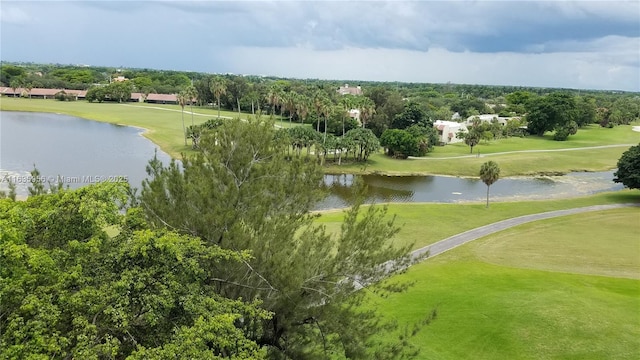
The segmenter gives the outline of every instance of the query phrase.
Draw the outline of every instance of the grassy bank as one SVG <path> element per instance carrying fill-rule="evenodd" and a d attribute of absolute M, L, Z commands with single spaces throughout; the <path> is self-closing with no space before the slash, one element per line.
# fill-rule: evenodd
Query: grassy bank
<path fill-rule="evenodd" d="M 396 216 L 396 225 L 402 227 L 394 240 L 401 244 L 414 244 L 414 248 L 420 248 L 459 233 L 478 227 L 506 219 L 529 214 L 601 204 L 626 203 L 640 203 L 640 190 L 627 190 L 616 192 L 602 193 L 585 197 L 553 200 L 508 202 L 493 203 L 488 210 L 483 203 L 461 204 L 442 204 L 428 203 L 394 204 L 388 205 L 388 216 Z M 339 232 L 344 212 L 340 210 L 322 212 L 317 221 L 325 225 L 329 231 Z M 640 218 L 636 218 L 636 224 L 640 222 Z"/>
<path fill-rule="evenodd" d="M 368 304 L 409 329 L 436 308 L 438 317 L 431 324 L 421 329 L 410 341 L 421 349 L 421 359 L 636 359 L 640 351 L 640 248 L 637 209 L 618 209 L 552 219 L 523 225 L 468 244 L 417 265 L 389 281 L 415 283 L 405 293 L 380 296 L 372 291 Z"/>
<path fill-rule="evenodd" d="M 576 135 L 563 142 L 552 141 L 551 136 L 502 139 L 478 145 L 473 153 L 480 152 L 481 157 L 469 156 L 469 147 L 463 144 L 455 144 L 437 148 L 424 159 L 400 160 L 392 159 L 380 153 L 374 154 L 366 164 L 355 164 L 331 165 L 326 168 L 327 173 L 342 173 L 365 174 L 378 173 L 390 175 L 424 175 L 437 174 L 457 176 L 477 176 L 481 164 L 489 159 L 497 162 L 502 170 L 502 176 L 549 174 L 559 174 L 575 171 L 602 171 L 615 168 L 618 159 L 628 146 L 553 152 L 518 152 L 527 151 L 574 149 L 588 147 L 640 143 L 640 133 L 632 131 L 629 125 L 608 129 L 593 125 L 579 131 Z M 184 146 L 181 114 L 179 105 L 165 105 L 138 103 L 118 104 L 113 103 L 63 102 L 49 100 L 2 97 L 0 101 L 0 110 L 60 113 L 105 122 L 136 126 L 147 129 L 146 136 L 173 157 L 179 157 L 181 152 L 190 152 L 190 145 Z M 217 116 L 217 109 L 194 107 L 193 123 L 198 124 Z M 185 124 L 191 124 L 190 107 L 185 107 Z M 237 117 L 239 113 L 222 111 L 221 116 Z M 290 127 L 288 121 L 276 121 L 277 126 Z M 247 117 L 248 113 L 240 116 Z M 516 152 L 507 154 L 502 152 Z"/>

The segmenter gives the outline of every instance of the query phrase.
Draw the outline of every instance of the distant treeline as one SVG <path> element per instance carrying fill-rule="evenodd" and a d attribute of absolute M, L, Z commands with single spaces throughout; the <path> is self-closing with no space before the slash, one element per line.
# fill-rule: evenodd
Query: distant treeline
<path fill-rule="evenodd" d="M 381 82 L 346 80 L 297 79 L 240 75 L 109 67 L 2 62 L 0 80 L 2 85 L 10 87 L 77 89 L 84 90 L 118 81 L 126 81 L 131 91 L 147 94 L 153 93 L 168 94 L 190 93 L 189 98 L 201 106 L 218 106 L 224 109 L 236 111 L 276 113 L 295 121 L 313 123 L 337 113 L 338 108 L 364 110 L 365 126 L 379 136 L 388 128 L 398 128 L 394 124 L 399 116 L 411 106 L 421 112 L 428 119 L 456 120 L 461 121 L 471 116 L 482 114 L 498 114 L 502 116 L 525 116 L 537 98 L 559 93 L 570 96 L 578 108 L 587 108 L 589 114 L 586 123 L 599 123 L 604 126 L 629 123 L 640 118 L 640 93 L 629 92 L 484 85 Z M 353 88 L 360 85 L 362 92 L 361 96 L 341 95 L 336 90 L 346 84 Z"/>

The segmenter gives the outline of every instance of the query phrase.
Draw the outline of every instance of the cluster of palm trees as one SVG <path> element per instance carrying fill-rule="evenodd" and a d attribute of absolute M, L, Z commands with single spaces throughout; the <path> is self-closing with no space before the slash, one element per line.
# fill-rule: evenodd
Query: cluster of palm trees
<path fill-rule="evenodd" d="M 27 91 L 29 98 L 31 98 L 31 90 L 33 89 L 33 85 L 29 82 L 24 82 L 23 78 L 13 78 L 10 82 L 10 87 L 13 91 L 14 97 L 16 97 L 16 89 L 22 88 Z"/>
<path fill-rule="evenodd" d="M 255 113 L 254 103 L 258 103 L 258 114 L 260 110 L 260 100 L 263 99 L 268 105 L 271 116 L 275 116 L 278 109 L 282 125 L 286 116 L 290 124 L 295 119 L 302 123 L 312 114 L 316 116 L 315 127 L 316 133 L 321 135 L 323 148 L 327 147 L 327 139 L 330 138 L 330 142 L 335 142 L 333 137 L 328 137 L 327 130 L 327 124 L 332 116 L 339 115 L 342 120 L 342 136 L 346 136 L 345 120 L 351 116 L 351 112 L 355 110 L 361 126 L 365 128 L 367 123 L 375 113 L 375 104 L 369 97 L 361 96 L 345 95 L 341 96 L 331 93 L 325 89 L 318 89 L 310 93 L 305 93 L 283 88 L 280 83 L 275 82 L 260 93 L 253 88 L 253 84 L 249 84 L 249 89 L 243 98 L 252 102 L 252 113 Z M 228 88 L 231 84 L 225 77 L 217 76 L 211 79 L 208 84 L 208 89 L 213 96 L 218 110 L 218 118 L 220 118 L 221 102 L 221 97 L 227 94 Z M 198 90 L 192 84 L 177 95 L 177 100 L 182 109 L 183 131 L 185 135 L 185 146 L 187 130 L 184 121 L 184 107 L 188 104 L 192 106 L 198 96 Z M 324 123 L 324 129 L 320 129 L 322 123 Z M 192 127 L 193 125 L 193 108 L 192 110 Z M 363 156 L 366 151 L 362 151 Z M 295 146 L 299 146 L 299 142 Z"/>
<path fill-rule="evenodd" d="M 333 154 L 334 161 L 340 166 L 343 160 L 351 154 L 354 161 L 366 161 L 372 153 L 376 152 L 379 148 L 380 144 L 378 139 L 371 130 L 362 128 L 351 129 L 342 136 L 336 136 L 332 134 L 326 135 L 314 130 L 309 127 L 300 126 L 282 129 L 279 129 L 276 133 L 276 137 L 286 145 L 286 150 L 290 156 L 292 150 L 296 156 L 302 156 L 302 149 L 306 149 L 306 155 L 311 157 L 312 153 L 324 164 L 328 154 Z"/>
<path fill-rule="evenodd" d="M 298 118 L 302 123 L 312 111 L 317 115 L 316 127 L 316 131 L 321 132 L 320 125 L 322 119 L 324 123 L 323 133 L 326 140 L 327 128 L 327 124 L 329 117 L 337 112 L 341 112 L 341 116 L 343 121 L 343 135 L 345 134 L 344 123 L 345 118 L 350 116 L 350 111 L 356 108 L 359 112 L 359 119 L 362 127 L 365 127 L 368 120 L 372 117 L 375 112 L 375 104 L 369 97 L 347 95 L 341 96 L 337 102 L 324 90 L 318 89 L 310 96 L 293 91 L 285 91 L 276 84 L 270 86 L 265 99 L 271 107 L 271 115 L 275 114 L 277 106 L 280 110 L 281 119 L 284 119 L 284 111 L 288 113 L 289 122 L 292 123 L 294 116 Z"/>

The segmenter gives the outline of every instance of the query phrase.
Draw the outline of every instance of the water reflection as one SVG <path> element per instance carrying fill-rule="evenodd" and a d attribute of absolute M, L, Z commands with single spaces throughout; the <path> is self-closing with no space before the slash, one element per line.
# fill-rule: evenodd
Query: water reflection
<path fill-rule="evenodd" d="M 414 176 L 400 177 L 373 175 L 360 176 L 354 175 L 326 175 L 324 181 L 325 185 L 330 194 L 327 198 L 318 205 L 317 209 L 338 208 L 348 206 L 354 199 L 353 185 L 357 178 L 366 185 L 365 198 L 367 203 L 395 202 L 459 202 L 482 201 L 486 198 L 486 186 L 480 179 L 439 176 Z M 491 186 L 491 200 L 496 201 L 528 200 L 556 198 L 587 195 L 604 191 L 613 191 L 622 189 L 623 185 L 613 183 L 613 171 L 606 172 L 582 173 L 572 173 L 562 176 L 526 177 L 503 178 Z"/>

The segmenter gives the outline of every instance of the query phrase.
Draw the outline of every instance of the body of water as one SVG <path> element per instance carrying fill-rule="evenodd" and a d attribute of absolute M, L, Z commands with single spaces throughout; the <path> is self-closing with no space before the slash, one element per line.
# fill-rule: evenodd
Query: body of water
<path fill-rule="evenodd" d="M 36 166 L 43 179 L 54 182 L 58 181 L 71 188 L 75 188 L 100 181 L 117 181 L 121 177 L 126 178 L 133 187 L 139 187 L 146 176 L 145 166 L 157 150 L 159 158 L 165 163 L 170 162 L 170 157 L 159 149 L 155 144 L 141 135 L 142 129 L 92 121 L 64 115 L 41 113 L 15 112 L 0 112 L 0 190 L 8 190 L 8 178 L 18 185 L 18 195 L 26 195 L 30 177 L 30 171 Z"/>
<path fill-rule="evenodd" d="M 442 176 L 415 176 L 397 177 L 374 175 L 357 176 L 351 175 L 325 175 L 325 182 L 330 194 L 317 208 L 322 209 L 347 207 L 353 198 L 353 184 L 359 177 L 366 186 L 365 196 L 368 202 L 439 202 L 443 203 L 485 201 L 487 188 L 481 180 L 477 179 Z M 572 173 L 562 176 L 528 177 L 517 177 L 500 179 L 490 187 L 490 201 L 503 201 L 534 200 L 582 196 L 600 192 L 621 190 L 624 186 L 613 182 L 613 171 L 605 172 L 588 172 Z"/>
<path fill-rule="evenodd" d="M 171 158 L 149 140 L 141 136 L 141 129 L 92 121 L 64 115 L 38 113 L 0 112 L 0 190 L 8 190 L 7 178 L 18 182 L 18 192 L 22 195 L 27 194 L 29 173 L 35 164 L 44 178 L 62 182 L 72 188 L 103 180 L 112 181 L 124 176 L 133 187 L 138 187 L 146 176 L 145 167 L 156 151 L 161 161 L 167 165 Z M 459 202 L 482 201 L 486 198 L 486 186 L 480 180 L 441 176 L 421 176 L 391 177 L 376 175 L 363 176 L 345 175 L 326 175 L 324 181 L 330 195 L 318 205 L 317 209 L 339 208 L 347 206 L 353 198 L 353 182 L 359 178 L 367 185 L 366 202 Z M 612 182 L 614 172 L 574 173 L 562 176 L 531 178 L 503 178 L 491 186 L 491 201 L 543 199 L 587 195 L 598 192 L 620 190 L 623 186 Z"/>

